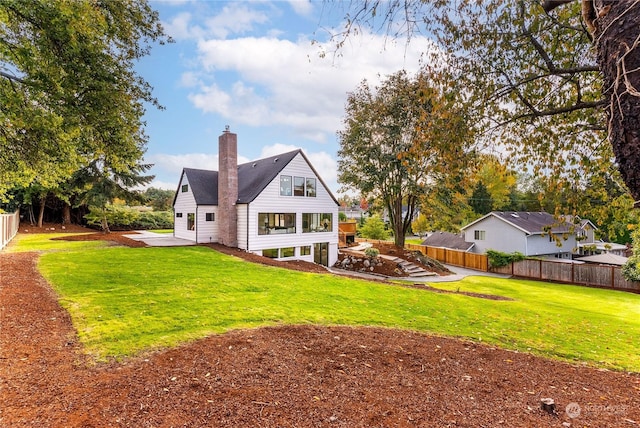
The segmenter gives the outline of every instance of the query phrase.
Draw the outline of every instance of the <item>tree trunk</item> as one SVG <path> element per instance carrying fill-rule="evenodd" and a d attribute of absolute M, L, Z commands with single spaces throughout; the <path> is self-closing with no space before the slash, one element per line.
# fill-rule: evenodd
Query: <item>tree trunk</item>
<path fill-rule="evenodd" d="M 102 210 L 102 214 L 101 225 L 103 233 L 107 233 L 106 234 L 110 233 L 110 229 L 108 223 L 107 217 L 106 215 L 106 211 L 103 207 Z"/>
<path fill-rule="evenodd" d="M 389 215 L 394 236 L 394 241 L 395 245 L 400 246 L 404 246 L 404 238 L 402 216 L 402 197 L 395 197 L 392 201 L 388 206 L 389 211 Z"/>
<path fill-rule="evenodd" d="M 71 205 L 65 202 L 63 206 L 62 219 L 62 223 L 65 224 L 71 224 Z"/>
<path fill-rule="evenodd" d="M 37 227 L 41 228 L 42 226 L 43 228 L 43 220 L 45 207 L 46 197 L 46 193 L 45 195 L 40 197 L 40 203 L 39 210 Z"/>
<path fill-rule="evenodd" d="M 605 95 L 611 100 L 608 110 L 609 128 L 609 137 L 621 174 L 637 205 L 640 199 L 640 6 L 632 0 L 594 0 L 596 18 L 594 22 L 594 39 L 596 46 L 598 62 L 603 74 Z"/>

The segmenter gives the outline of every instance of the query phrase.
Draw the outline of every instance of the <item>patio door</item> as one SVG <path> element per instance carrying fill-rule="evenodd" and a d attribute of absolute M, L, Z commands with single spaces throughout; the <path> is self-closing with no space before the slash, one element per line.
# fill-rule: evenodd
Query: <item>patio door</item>
<path fill-rule="evenodd" d="M 328 254 L 329 242 L 323 243 L 314 243 L 314 262 L 321 265 L 328 266 Z"/>

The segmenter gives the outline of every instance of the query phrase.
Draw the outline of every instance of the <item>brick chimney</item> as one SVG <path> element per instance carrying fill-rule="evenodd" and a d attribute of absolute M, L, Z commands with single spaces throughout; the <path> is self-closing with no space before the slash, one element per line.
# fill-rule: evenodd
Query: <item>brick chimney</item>
<path fill-rule="evenodd" d="M 237 149 L 237 134 L 231 133 L 228 126 L 219 138 L 219 158 L 218 181 L 218 225 L 219 243 L 229 247 L 238 247 L 237 234 L 237 217 L 236 204 L 238 197 Z"/>

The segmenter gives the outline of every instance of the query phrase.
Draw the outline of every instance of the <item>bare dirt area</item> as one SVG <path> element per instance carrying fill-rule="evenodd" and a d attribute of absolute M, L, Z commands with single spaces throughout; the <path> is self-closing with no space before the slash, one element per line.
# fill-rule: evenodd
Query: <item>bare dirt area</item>
<path fill-rule="evenodd" d="M 120 362 L 97 364 L 85 357 L 67 312 L 59 306 L 55 293 L 36 270 L 36 253 L 0 253 L 0 427 L 15 427 L 417 427 L 631 427 L 640 426 L 640 375 L 607 371 L 563 363 L 465 341 L 391 329 L 306 326 L 282 326 L 230 332 Z M 541 398 L 554 398 L 558 414 L 551 414 L 540 409 Z"/>

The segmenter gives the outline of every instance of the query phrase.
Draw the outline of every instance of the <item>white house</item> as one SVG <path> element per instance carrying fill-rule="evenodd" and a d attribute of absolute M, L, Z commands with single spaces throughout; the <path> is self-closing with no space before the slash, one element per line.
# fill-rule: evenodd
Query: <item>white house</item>
<path fill-rule="evenodd" d="M 329 266 L 337 262 L 338 246 L 338 202 L 301 150 L 294 151 L 237 165 L 237 135 L 226 130 L 219 138 L 219 171 L 183 168 L 173 205 L 174 211 L 174 236 L 200 243 L 218 242 L 230 247 L 235 247 L 264 256 L 282 260 L 295 259 L 308 261 Z"/>
<path fill-rule="evenodd" d="M 570 259 L 577 246 L 576 236 L 570 223 L 565 222 L 560 224 L 552 215 L 545 212 L 500 212 L 494 211 L 467 225 L 462 228 L 465 241 L 474 244 L 472 251 L 476 253 L 486 253 L 487 249 L 508 253 L 519 252 L 527 256 L 552 257 Z"/>

